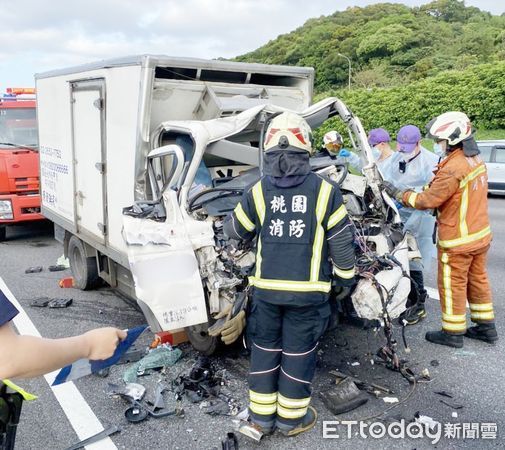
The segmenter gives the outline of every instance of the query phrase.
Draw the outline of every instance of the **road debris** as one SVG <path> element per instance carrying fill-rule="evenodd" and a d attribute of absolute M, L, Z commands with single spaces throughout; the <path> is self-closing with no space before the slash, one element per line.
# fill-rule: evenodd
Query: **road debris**
<path fill-rule="evenodd" d="M 123 379 L 126 383 L 135 382 L 138 376 L 141 376 L 152 370 L 164 368 L 175 365 L 182 355 L 182 351 L 167 344 L 164 344 L 154 349 L 153 349 L 145 356 L 130 367 L 124 372 Z"/>
<path fill-rule="evenodd" d="M 68 269 L 69 267 L 70 269 L 70 263 L 68 258 L 67 258 L 63 255 L 62 255 L 57 259 L 56 264 L 58 266 L 63 266 Z"/>
<path fill-rule="evenodd" d="M 396 397 L 384 397 L 383 400 L 386 403 L 392 404 L 393 403 L 398 403 L 399 401 L 400 400 Z"/>
<path fill-rule="evenodd" d="M 118 426 L 112 425 L 106 429 L 94 435 L 75 444 L 67 448 L 66 450 L 77 450 L 98 442 L 122 430 Z"/>
<path fill-rule="evenodd" d="M 237 436 L 232 432 L 228 432 L 230 433 L 227 433 L 227 437 L 222 441 L 222 450 L 238 450 L 239 448 Z"/>
<path fill-rule="evenodd" d="M 47 297 L 41 297 L 39 298 L 34 299 L 30 302 L 30 306 L 33 307 L 47 307 L 48 304 L 51 299 Z"/>
<path fill-rule="evenodd" d="M 66 308 L 72 305 L 73 301 L 73 299 L 72 298 L 68 299 L 60 298 L 56 298 L 49 301 L 48 306 L 50 308 Z"/>
<path fill-rule="evenodd" d="M 434 367 L 438 367 L 440 363 L 439 362 L 438 360 L 432 360 L 430 363 L 431 366 Z"/>
<path fill-rule="evenodd" d="M 344 379 L 337 379 L 338 383 L 334 385 L 329 389 L 319 393 L 321 399 L 325 405 L 332 413 L 336 415 L 351 411 L 367 403 L 368 399 L 358 388 L 356 384 L 349 377 Z"/>
<path fill-rule="evenodd" d="M 43 267 L 41 266 L 33 266 L 35 267 L 30 267 L 25 270 L 25 274 L 39 273 L 43 271 Z"/>
<path fill-rule="evenodd" d="M 415 422 L 421 424 L 428 426 L 429 430 L 433 430 L 440 426 L 440 422 L 439 422 L 428 416 L 422 415 L 418 412 L 416 412 L 414 418 L 415 416 Z"/>
<path fill-rule="evenodd" d="M 49 265 L 48 268 L 49 272 L 57 272 L 67 270 L 68 267 L 67 267 L 63 265 Z"/>
<path fill-rule="evenodd" d="M 449 398 L 453 398 L 453 395 L 450 393 L 446 391 L 435 391 L 434 393 L 439 395 L 442 396 Z"/>
<path fill-rule="evenodd" d="M 75 282 L 73 277 L 67 277 L 59 280 L 58 284 L 60 288 L 72 288 L 75 286 Z"/>
<path fill-rule="evenodd" d="M 447 401 L 443 400 L 440 400 L 440 402 L 449 407 L 453 409 L 457 409 L 458 410 L 463 408 L 464 406 L 460 404 Z"/>

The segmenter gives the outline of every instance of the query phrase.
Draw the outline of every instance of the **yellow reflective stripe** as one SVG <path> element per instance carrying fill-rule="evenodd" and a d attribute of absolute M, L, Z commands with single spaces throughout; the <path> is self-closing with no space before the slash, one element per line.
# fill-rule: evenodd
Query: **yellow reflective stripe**
<path fill-rule="evenodd" d="M 309 405 L 310 401 L 310 397 L 306 398 L 298 399 L 294 399 L 285 397 L 280 394 L 278 394 L 278 401 L 279 405 L 280 405 L 287 408 L 305 408 Z"/>
<path fill-rule="evenodd" d="M 235 214 L 237 218 L 243 227 L 248 231 L 252 231 L 256 228 L 254 224 L 249 218 L 243 209 L 241 203 L 238 203 L 234 211 Z"/>
<path fill-rule="evenodd" d="M 451 284 L 451 268 L 448 264 L 448 254 L 443 252 L 441 260 L 443 264 L 443 275 L 444 297 L 444 301 L 445 307 L 443 308 L 448 315 L 452 315 L 453 309 L 452 295 Z"/>
<path fill-rule="evenodd" d="M 469 302 L 470 310 L 473 311 L 492 311 L 493 309 L 493 303 L 475 303 Z"/>
<path fill-rule="evenodd" d="M 469 234 L 465 237 L 449 240 L 439 241 L 439 246 L 443 248 L 451 248 L 476 241 L 490 234 L 491 230 L 489 226 L 477 232 L 472 234 Z"/>
<path fill-rule="evenodd" d="M 466 185 L 462 192 L 460 209 L 459 213 L 460 221 L 460 234 L 462 238 L 468 236 L 468 228 L 466 218 L 468 207 L 468 198 L 469 192 L 468 185 Z"/>
<path fill-rule="evenodd" d="M 255 277 L 250 277 L 249 279 L 250 285 L 255 286 L 262 289 L 273 290 L 304 292 L 309 292 L 318 291 L 328 293 L 331 289 L 331 282 L 289 281 L 291 280 L 277 280 L 263 279 Z"/>
<path fill-rule="evenodd" d="M 316 217 L 317 221 L 312 252 L 310 275 L 310 282 L 317 282 L 319 278 L 322 252 L 324 241 L 324 229 L 322 225 L 322 222 L 325 216 L 332 187 L 329 183 L 324 180 L 322 180 L 318 196 L 316 207 Z"/>
<path fill-rule="evenodd" d="M 261 415 L 271 415 L 276 413 L 277 409 L 277 404 L 275 403 L 268 405 L 259 404 L 254 402 L 250 402 L 249 405 L 250 410 L 255 413 Z"/>
<path fill-rule="evenodd" d="M 260 278 L 261 278 L 261 273 L 262 255 L 261 257 L 262 247 L 261 238 L 262 237 L 258 236 L 256 258 L 255 265 L 256 263 L 255 277 Z"/>
<path fill-rule="evenodd" d="M 266 404 L 275 403 L 276 403 L 277 399 L 277 393 L 267 393 L 269 394 L 260 393 L 250 390 L 249 391 L 249 396 L 250 400 L 256 403 Z"/>
<path fill-rule="evenodd" d="M 20 394 L 21 394 L 25 401 L 31 401 L 37 399 L 38 397 L 34 395 L 29 393 L 11 381 L 7 379 L 3 379 L 2 382 L 11 389 L 16 392 Z"/>
<path fill-rule="evenodd" d="M 495 318 L 494 313 L 493 311 L 483 312 L 475 312 L 471 311 L 471 318 L 473 319 L 492 320 Z"/>
<path fill-rule="evenodd" d="M 416 198 L 417 200 L 418 193 L 412 192 L 408 197 L 408 202 L 411 207 L 415 208 Z"/>
<path fill-rule="evenodd" d="M 346 269 L 348 270 L 341 269 L 334 265 L 333 270 L 334 274 L 344 279 L 351 279 L 355 276 L 355 271 L 354 267 L 351 269 Z"/>
<path fill-rule="evenodd" d="M 466 177 L 461 180 L 460 183 L 459 187 L 461 188 L 465 187 L 468 183 L 480 175 L 485 173 L 486 171 L 486 167 L 483 163 L 483 165 L 481 165 L 476 169 L 475 169 L 469 173 Z"/>
<path fill-rule="evenodd" d="M 260 221 L 260 224 L 263 225 L 265 217 L 265 213 L 266 209 L 265 204 L 261 183 L 261 181 L 257 182 L 252 190 L 256 211 Z"/>
<path fill-rule="evenodd" d="M 347 211 L 345 205 L 342 204 L 329 218 L 328 223 L 327 229 L 330 229 L 336 225 L 347 216 Z"/>
<path fill-rule="evenodd" d="M 304 417 L 307 412 L 308 408 L 290 409 L 282 407 L 281 405 L 277 405 L 277 414 L 282 417 L 285 418 L 290 419 L 294 419 Z"/>
<path fill-rule="evenodd" d="M 442 312 L 442 320 L 448 321 L 451 322 L 465 322 L 466 324 L 466 314 L 460 315 L 449 314 Z"/>
<path fill-rule="evenodd" d="M 466 322 L 464 323 L 454 323 L 442 321 L 442 327 L 444 330 L 451 331 L 466 331 Z"/>

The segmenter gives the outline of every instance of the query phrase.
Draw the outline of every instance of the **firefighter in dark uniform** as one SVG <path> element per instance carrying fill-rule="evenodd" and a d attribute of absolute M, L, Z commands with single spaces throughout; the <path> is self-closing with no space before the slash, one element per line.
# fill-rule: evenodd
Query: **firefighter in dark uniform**
<path fill-rule="evenodd" d="M 309 157 L 312 153 L 311 130 L 305 120 L 295 114 L 286 112 L 274 118 L 268 127 L 265 138 L 264 176 L 246 192 L 225 225 L 225 231 L 230 238 L 250 240 L 257 236 L 256 267 L 249 281 L 253 291 L 248 326 L 252 341 L 249 381 L 250 417 L 252 424 L 266 435 L 276 429 L 291 437 L 315 426 L 317 412 L 310 405 L 311 383 L 315 370 L 318 341 L 328 325 L 330 313 L 329 298 L 332 274 L 339 279 L 341 286 L 354 285 L 355 259 L 352 232 L 339 188 L 310 171 Z"/>

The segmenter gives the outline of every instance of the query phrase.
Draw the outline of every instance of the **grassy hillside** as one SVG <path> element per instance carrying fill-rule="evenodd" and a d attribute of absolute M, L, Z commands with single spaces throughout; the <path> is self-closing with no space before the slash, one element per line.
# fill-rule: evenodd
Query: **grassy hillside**
<path fill-rule="evenodd" d="M 462 70 L 477 64 L 497 62 L 505 59 L 505 15 L 495 16 L 474 7 L 466 7 L 462 1 L 452 0 L 438 0 L 422 6 L 412 8 L 399 4 L 383 3 L 362 7 L 351 7 L 344 11 L 309 20 L 301 27 L 270 42 L 256 50 L 236 58 L 241 61 L 308 66 L 316 68 L 316 90 L 320 92 L 346 86 L 348 74 L 348 62 L 339 53 L 348 56 L 352 62 L 352 85 L 359 88 L 390 87 L 409 83 L 429 77 L 449 69 Z"/>

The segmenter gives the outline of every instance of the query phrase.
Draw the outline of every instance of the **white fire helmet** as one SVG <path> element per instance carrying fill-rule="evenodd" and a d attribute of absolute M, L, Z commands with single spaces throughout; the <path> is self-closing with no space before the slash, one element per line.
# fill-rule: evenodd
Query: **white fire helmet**
<path fill-rule="evenodd" d="M 453 146 L 463 141 L 472 135 L 472 128 L 470 120 L 466 114 L 462 112 L 451 111 L 441 114 L 427 124 L 429 138 L 430 137 L 436 141 L 447 140 L 449 145 Z"/>
<path fill-rule="evenodd" d="M 312 140 L 312 132 L 310 127 L 306 121 L 300 116 L 294 113 L 288 112 L 283 112 L 272 119 L 267 129 L 264 142 L 264 150 L 267 151 L 274 149 L 282 150 L 291 147 L 298 149 L 307 151 L 309 154 L 313 154 Z"/>
<path fill-rule="evenodd" d="M 326 133 L 323 138 L 323 143 L 326 150 L 331 154 L 338 154 L 340 150 L 343 146 L 343 139 L 341 135 L 336 131 L 333 130 Z"/>

